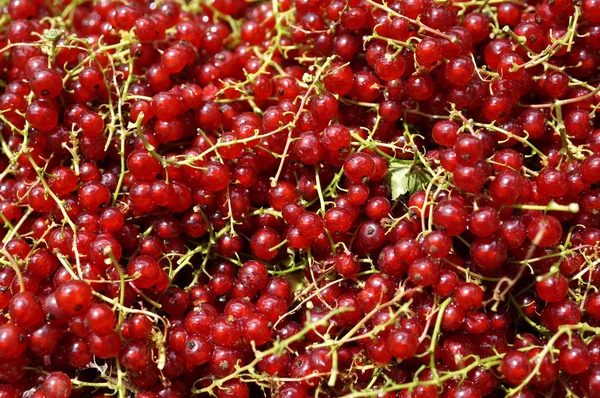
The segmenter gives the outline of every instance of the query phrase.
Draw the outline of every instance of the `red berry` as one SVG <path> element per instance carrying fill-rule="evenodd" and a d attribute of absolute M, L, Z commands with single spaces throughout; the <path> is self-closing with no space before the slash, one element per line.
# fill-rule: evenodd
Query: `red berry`
<path fill-rule="evenodd" d="M 59 372 L 52 372 L 45 379 L 43 384 L 43 388 L 44 396 L 48 398 L 65 398 L 69 397 L 71 393 L 72 387 L 71 379 L 65 373 Z"/>
<path fill-rule="evenodd" d="M 91 304 L 93 297 L 92 290 L 89 284 L 83 281 L 77 280 L 71 280 L 60 285 L 56 291 L 56 300 L 59 307 L 68 314 L 72 316 L 82 314 L 86 311 Z"/>

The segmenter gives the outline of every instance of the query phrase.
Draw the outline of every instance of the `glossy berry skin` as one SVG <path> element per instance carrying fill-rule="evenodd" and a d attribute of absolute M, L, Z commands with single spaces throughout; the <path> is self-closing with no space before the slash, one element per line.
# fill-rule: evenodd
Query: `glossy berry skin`
<path fill-rule="evenodd" d="M 150 351 L 147 346 L 146 343 L 138 340 L 133 340 L 123 345 L 119 353 L 119 361 L 123 366 L 131 371 L 142 371 L 148 364 L 150 360 Z"/>
<path fill-rule="evenodd" d="M 107 206 L 110 200 L 110 193 L 107 187 L 99 182 L 91 181 L 82 185 L 79 189 L 79 202 L 84 210 L 94 213 Z"/>
<path fill-rule="evenodd" d="M 433 95 L 435 86 L 433 80 L 430 76 L 426 75 L 420 76 L 411 76 L 407 82 L 407 92 L 412 99 L 419 101 L 424 101 L 428 99 Z"/>
<path fill-rule="evenodd" d="M 597 389 L 600 385 L 600 365 L 594 364 L 585 372 L 580 376 L 579 380 L 581 384 L 581 388 L 585 394 L 591 397 L 597 396 Z"/>
<path fill-rule="evenodd" d="M 500 370 L 508 382 L 514 385 L 518 385 L 523 381 L 524 381 L 531 371 L 531 365 L 526 354 L 517 350 L 511 349 L 505 355 L 500 366 Z"/>
<path fill-rule="evenodd" d="M 521 56 L 515 53 L 508 53 L 503 55 L 500 59 L 497 67 L 498 71 L 502 77 L 511 80 L 520 80 L 523 76 L 523 70 L 522 66 L 524 62 Z"/>
<path fill-rule="evenodd" d="M 455 145 L 457 141 L 458 137 L 457 133 L 458 133 L 459 126 L 456 122 L 449 120 L 443 120 L 436 122 L 432 129 L 432 138 L 439 144 L 447 147 L 451 147 Z"/>
<path fill-rule="evenodd" d="M 452 242 L 451 238 L 447 236 L 444 232 L 440 231 L 434 231 L 424 237 L 423 242 L 423 251 L 432 258 L 438 259 L 446 257 L 450 252 L 452 248 Z"/>
<path fill-rule="evenodd" d="M 568 283 L 565 277 L 560 274 L 556 275 L 552 275 L 545 279 L 536 282 L 536 290 L 539 297 L 543 300 L 547 302 L 556 302 L 560 301 L 566 297 L 568 293 Z"/>
<path fill-rule="evenodd" d="M 460 56 L 450 60 L 446 67 L 445 77 L 452 85 L 457 86 L 463 86 L 471 80 L 472 75 L 474 71 L 474 66 L 472 60 L 468 57 L 464 56 Z"/>
<path fill-rule="evenodd" d="M 374 250 L 381 247 L 385 242 L 385 232 L 381 224 L 373 221 L 364 221 L 360 226 L 358 232 L 358 236 L 361 241 L 362 245 L 368 250 Z"/>
<path fill-rule="evenodd" d="M 403 360 L 410 358 L 416 353 L 418 346 L 418 337 L 412 332 L 400 329 L 396 329 L 390 333 L 386 341 L 386 346 L 390 353 L 398 359 Z"/>
<path fill-rule="evenodd" d="M 225 347 L 229 347 L 233 345 L 241 335 L 241 331 L 238 325 L 232 319 L 228 319 L 224 317 L 219 317 L 221 318 L 217 318 L 211 327 L 211 338 L 214 343 L 221 346 Z"/>
<path fill-rule="evenodd" d="M 597 319 L 600 317 L 600 297 L 597 293 L 593 293 L 595 294 L 592 294 L 586 299 L 585 306 L 586 311 L 594 318 Z"/>
<path fill-rule="evenodd" d="M 53 192 L 59 195 L 65 195 L 75 190 L 77 186 L 77 177 L 72 169 L 65 167 L 58 167 L 52 170 L 53 175 L 49 180 L 49 185 Z"/>
<path fill-rule="evenodd" d="M 299 229 L 303 236 L 309 239 L 313 239 L 320 235 L 323 231 L 323 222 L 321 218 L 316 214 L 311 212 L 304 212 L 304 214 L 300 215 L 297 220 L 296 225 Z"/>
<path fill-rule="evenodd" d="M 384 197 L 380 196 L 372 197 L 368 202 L 366 206 L 366 212 L 368 217 L 374 220 L 379 220 L 389 215 L 391 210 L 391 206 L 388 200 Z"/>
<path fill-rule="evenodd" d="M 405 238 L 398 241 L 394 246 L 394 253 L 397 259 L 407 264 L 410 264 L 415 261 L 423 257 L 423 252 L 421 246 L 413 239 Z"/>
<path fill-rule="evenodd" d="M 356 182 L 362 182 L 367 180 L 372 177 L 375 171 L 375 166 L 370 156 L 363 153 L 356 153 L 347 158 L 344 164 L 344 173 L 351 181 Z"/>
<path fill-rule="evenodd" d="M 502 238 L 493 235 L 488 237 L 475 239 L 471 247 L 471 256 L 476 263 L 485 268 L 493 269 L 498 268 L 503 264 L 507 257 L 507 248 L 506 244 Z"/>
<path fill-rule="evenodd" d="M 568 178 L 566 173 L 557 170 L 545 169 L 536 179 L 536 184 L 540 193 L 546 196 L 556 198 L 562 196 L 566 194 L 569 188 L 568 183 Z"/>
<path fill-rule="evenodd" d="M 154 158 L 151 154 L 144 150 L 136 150 L 130 154 L 127 160 L 127 165 L 130 172 L 135 176 L 137 181 L 150 181 L 160 173 L 160 164 L 158 160 Z"/>
<path fill-rule="evenodd" d="M 401 77 L 404 72 L 406 66 L 406 62 L 402 56 L 397 56 L 395 57 L 388 54 L 384 54 L 378 58 L 376 62 L 374 67 L 378 77 L 386 81 L 391 81 Z"/>
<path fill-rule="evenodd" d="M 260 346 L 267 343 L 271 338 L 271 331 L 269 328 L 269 320 L 265 315 L 256 313 L 250 315 L 244 319 L 242 327 L 242 335 L 246 341 L 252 341 L 256 346 Z"/>
<path fill-rule="evenodd" d="M 100 336 L 108 334 L 115 328 L 117 321 L 114 313 L 111 308 L 104 304 L 93 304 L 86 312 L 85 319 L 91 330 L 96 334 Z"/>
<path fill-rule="evenodd" d="M 483 291 L 480 287 L 472 283 L 464 283 L 456 288 L 454 292 L 454 299 L 457 305 L 462 308 L 466 310 L 471 310 L 479 308 L 482 304 L 484 296 Z"/>
<path fill-rule="evenodd" d="M 526 237 L 526 230 L 525 226 L 522 221 L 517 218 L 511 218 L 503 222 L 500 228 L 499 234 L 503 239 L 509 249 L 513 249 L 518 247 L 525 241 Z"/>
<path fill-rule="evenodd" d="M 561 348 L 558 358 L 558 362 L 562 370 L 569 374 L 579 374 L 585 372 L 591 364 L 591 362 L 588 349 L 583 341 L 575 339 L 571 344 Z"/>
<path fill-rule="evenodd" d="M 83 281 L 73 280 L 64 283 L 57 288 L 56 295 L 56 300 L 59 307 L 68 314 L 72 316 L 82 314 L 86 311 L 91 304 L 93 296 L 91 286 Z"/>
<path fill-rule="evenodd" d="M 242 398 L 246 398 L 250 396 L 249 387 L 246 383 L 236 379 L 225 382 L 223 386 L 223 389 L 219 390 L 218 397 L 221 398 L 232 398 L 237 397 Z"/>
<path fill-rule="evenodd" d="M 239 351 L 229 348 L 217 348 L 214 352 L 210 362 L 209 361 L 209 366 L 212 372 L 218 377 L 223 377 L 229 375 L 235 371 L 235 365 L 239 365 L 242 361 L 241 354 Z"/>
<path fill-rule="evenodd" d="M 542 310 L 541 319 L 542 324 L 552 331 L 556 331 L 562 325 L 570 325 L 575 324 L 581 320 L 582 314 L 580 308 L 572 301 L 568 299 L 563 299 L 561 301 L 547 304 L 545 308 Z"/>
<path fill-rule="evenodd" d="M 465 191 L 473 193 L 477 192 L 483 188 L 485 181 L 485 176 L 482 171 L 482 170 L 474 166 L 464 165 L 458 165 L 455 169 L 453 175 L 453 183 L 459 188 Z"/>
<path fill-rule="evenodd" d="M 274 209 L 278 210 L 282 210 L 286 204 L 293 204 L 297 200 L 299 196 L 294 185 L 287 181 L 279 181 L 275 187 L 270 188 L 269 193 L 269 203 Z"/>
<path fill-rule="evenodd" d="M 595 183 L 600 181 L 600 155 L 594 154 L 589 156 L 582 162 L 581 169 L 581 173 L 584 180 L 590 183 Z"/>
<path fill-rule="evenodd" d="M 427 66 L 433 65 L 441 59 L 441 46 L 439 42 L 436 38 L 425 38 L 424 40 L 420 41 L 416 48 L 415 55 L 416 60 L 420 65 Z"/>
<path fill-rule="evenodd" d="M 266 287 L 268 280 L 268 271 L 266 266 L 262 263 L 252 260 L 248 260 L 250 261 L 245 262 L 238 272 L 237 277 L 244 285 L 253 290 L 260 290 Z"/>
<path fill-rule="evenodd" d="M 277 256 L 278 252 L 275 247 L 281 242 L 281 238 L 275 230 L 271 228 L 264 228 L 253 234 L 250 243 L 252 253 L 258 258 L 265 261 L 269 261 L 273 259 Z"/>
<path fill-rule="evenodd" d="M 476 384 L 472 382 L 468 381 L 463 382 L 455 385 L 451 383 L 447 391 L 447 397 L 451 398 L 468 396 L 469 397 L 482 397 L 480 390 Z"/>
<path fill-rule="evenodd" d="M 34 73 L 29 82 L 34 93 L 39 97 L 49 99 L 54 98 L 59 95 L 63 87 L 61 76 L 56 71 L 49 69 L 39 69 Z"/>
<path fill-rule="evenodd" d="M 0 358 L 7 359 L 13 359 L 18 357 L 24 352 L 27 347 L 26 334 L 25 330 L 13 323 L 6 323 L 0 326 L 0 348 L 2 349 L 0 353 Z"/>
<path fill-rule="evenodd" d="M 500 121 L 505 120 L 509 116 L 510 108 L 510 103 L 509 99 L 504 96 L 500 95 L 491 95 L 485 99 L 482 105 L 482 113 L 484 117 L 487 121 L 497 120 Z"/>
<path fill-rule="evenodd" d="M 469 220 L 469 231 L 478 237 L 485 237 L 490 235 L 497 231 L 500 227 L 500 221 L 498 213 L 493 207 L 483 207 L 471 213 Z"/>
<path fill-rule="evenodd" d="M 26 328 L 30 328 L 40 322 L 44 315 L 41 306 L 32 292 L 26 292 L 28 291 L 18 293 L 12 297 L 8 307 L 8 310 L 12 320 L 21 327 Z"/>
<path fill-rule="evenodd" d="M 490 184 L 490 192 L 494 200 L 499 203 L 505 205 L 515 204 L 520 195 L 521 181 L 520 177 L 516 172 L 510 171 L 502 171 L 496 175 Z"/>
<path fill-rule="evenodd" d="M 341 149 L 349 146 L 351 141 L 351 137 L 349 132 L 347 128 L 343 125 L 339 124 L 331 124 L 324 129 L 322 134 L 320 138 L 320 142 L 323 147 L 329 151 L 337 151 Z"/>
<path fill-rule="evenodd" d="M 90 351 L 92 354 L 104 359 L 117 357 L 119 352 L 120 346 L 120 340 L 119 335 L 115 332 L 111 332 L 103 336 L 99 336 L 93 333 L 89 335 L 87 339 Z"/>
<path fill-rule="evenodd" d="M 66 398 L 70 396 L 72 389 L 72 385 L 71 380 L 67 374 L 60 372 L 53 372 L 48 375 L 44 381 L 43 388 L 44 396 L 48 398 Z"/>
<path fill-rule="evenodd" d="M 352 218 L 351 214 L 347 211 L 341 208 L 332 208 L 327 211 L 324 218 L 324 227 L 331 232 L 338 232 L 336 231 L 344 232 L 348 231 L 352 225 Z"/>
<path fill-rule="evenodd" d="M 134 258 L 130 261 L 127 267 L 127 273 L 130 275 L 134 275 L 139 274 L 139 276 L 133 283 L 140 288 L 145 288 L 153 286 L 156 282 L 160 273 L 160 267 L 156 261 L 156 260 L 146 255 L 142 255 Z"/>
<path fill-rule="evenodd" d="M 467 212 L 461 204 L 455 201 L 449 200 L 441 201 L 434 209 L 433 214 L 433 219 L 434 225 L 442 230 L 449 236 L 455 236 L 460 234 L 467 228 Z"/>
<path fill-rule="evenodd" d="M 531 220 L 531 221 L 527 229 L 527 234 L 532 243 L 542 247 L 552 246 L 556 245 L 562 236 L 562 227 L 559 221 L 554 217 L 549 215 L 545 216 L 541 215 Z"/>
<path fill-rule="evenodd" d="M 43 132 L 49 131 L 56 127 L 59 116 L 56 110 L 50 102 L 41 100 L 37 100 L 29 105 L 26 112 L 26 117 L 31 126 Z"/>
<path fill-rule="evenodd" d="M 213 347 L 211 343 L 205 337 L 199 336 L 190 336 L 185 343 L 184 356 L 187 362 L 193 365 L 201 365 L 207 363 L 210 359 Z"/>
<path fill-rule="evenodd" d="M 423 286 L 428 286 L 433 284 L 437 281 L 439 274 L 439 266 L 435 262 L 431 260 L 426 258 L 422 258 L 415 261 L 410 264 L 408 270 L 408 274 L 410 279 L 416 284 Z"/>
<path fill-rule="evenodd" d="M 493 166 L 494 170 L 498 171 L 507 170 L 519 171 L 521 169 L 523 162 L 522 155 L 516 151 L 512 149 L 502 149 L 494 154 L 494 162 Z"/>

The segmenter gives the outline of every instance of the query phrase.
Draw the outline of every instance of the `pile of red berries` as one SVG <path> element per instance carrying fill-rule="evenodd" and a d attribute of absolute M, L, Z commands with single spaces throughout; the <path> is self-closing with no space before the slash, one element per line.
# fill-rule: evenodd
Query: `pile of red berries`
<path fill-rule="evenodd" d="M 600 0 L 386 0 L 130 0 L 7 0 L 0 12 L 0 398 L 133 397 L 303 398 L 308 397 L 446 398 L 513 397 L 600 397 L 600 77 Z"/>

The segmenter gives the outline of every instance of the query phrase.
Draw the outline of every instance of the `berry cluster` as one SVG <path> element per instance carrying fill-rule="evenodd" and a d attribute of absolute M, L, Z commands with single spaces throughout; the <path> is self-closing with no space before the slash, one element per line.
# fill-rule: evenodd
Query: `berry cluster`
<path fill-rule="evenodd" d="M 539 1 L 323 0 L 68 1 L 7 0 L 0 21 L 0 397 L 60 398 L 75 397 L 258 397 L 289 398 L 328 397 L 426 398 L 439 397 L 600 397 L 600 117 L 600 0 L 543 0 Z"/>

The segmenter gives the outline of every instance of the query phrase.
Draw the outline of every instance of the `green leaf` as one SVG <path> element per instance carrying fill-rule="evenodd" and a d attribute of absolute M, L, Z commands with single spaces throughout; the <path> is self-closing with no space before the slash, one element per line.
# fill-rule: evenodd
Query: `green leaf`
<path fill-rule="evenodd" d="M 394 200 L 401 196 L 408 194 L 412 195 L 413 194 L 424 187 L 427 181 L 420 167 L 416 166 L 413 161 L 401 160 L 398 160 L 391 162 L 390 167 L 392 198 Z"/>

